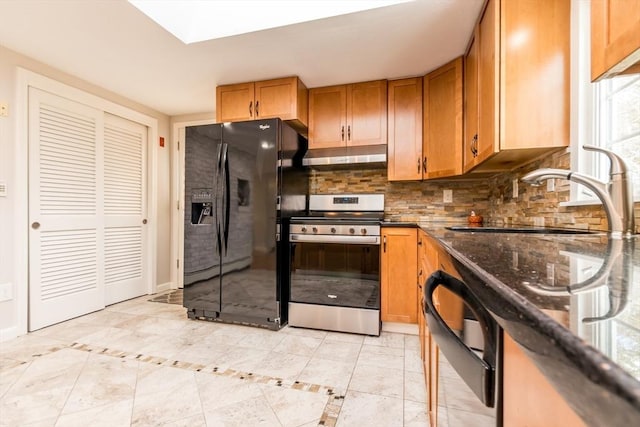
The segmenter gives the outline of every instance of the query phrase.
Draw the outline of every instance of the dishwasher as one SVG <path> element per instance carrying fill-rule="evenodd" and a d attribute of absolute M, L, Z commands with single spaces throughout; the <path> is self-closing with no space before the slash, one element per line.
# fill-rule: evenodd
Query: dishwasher
<path fill-rule="evenodd" d="M 427 280 L 424 287 L 424 302 L 423 307 L 428 328 L 432 337 L 439 348 L 438 402 L 438 418 L 446 418 L 449 427 L 465 427 L 470 422 L 468 416 L 473 415 L 473 426 L 502 426 L 500 402 L 501 389 L 497 366 L 500 355 L 500 331 L 498 325 L 491 315 L 456 272 L 437 270 Z"/>

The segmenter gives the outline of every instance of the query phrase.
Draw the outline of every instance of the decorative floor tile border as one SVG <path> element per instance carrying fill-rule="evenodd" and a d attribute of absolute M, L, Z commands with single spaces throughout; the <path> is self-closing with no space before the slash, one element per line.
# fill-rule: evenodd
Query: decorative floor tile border
<path fill-rule="evenodd" d="M 34 355 L 40 356 L 67 348 L 124 359 L 135 360 L 146 363 L 199 372 L 228 377 L 251 382 L 307 392 L 316 393 L 322 393 L 328 396 L 327 402 L 319 421 L 319 426 L 335 427 L 346 392 L 338 391 L 333 387 L 285 379 L 236 370 L 228 367 L 216 366 L 212 364 L 207 365 L 182 361 L 155 356 L 141 354 L 74 342 L 69 346 L 57 346 L 42 354 Z"/>

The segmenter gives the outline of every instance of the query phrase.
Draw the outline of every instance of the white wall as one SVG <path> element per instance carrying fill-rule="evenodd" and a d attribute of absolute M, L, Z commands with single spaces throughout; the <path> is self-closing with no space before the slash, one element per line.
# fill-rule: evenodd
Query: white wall
<path fill-rule="evenodd" d="M 17 115 L 15 110 L 17 103 L 17 67 L 21 67 L 121 105 L 154 118 L 158 119 L 158 135 L 165 138 L 165 147 L 161 148 L 156 142 L 158 168 L 157 229 L 157 267 L 156 271 L 157 285 L 165 285 L 170 283 L 171 207 L 171 139 L 170 118 L 166 115 L 55 69 L 0 46 L 0 103 L 7 103 L 9 107 L 9 117 L 0 117 L 0 181 L 6 182 L 8 190 L 7 197 L 0 197 L 0 285 L 4 283 L 12 283 L 13 300 L 0 302 L 0 341 L 16 333 L 19 308 L 16 303 L 15 297 L 18 288 L 23 289 L 27 288 L 27 283 L 16 283 L 15 263 L 19 254 L 14 253 L 16 234 L 12 227 L 15 222 L 16 200 L 14 189 L 18 186 L 16 179 L 17 168 L 27 166 L 16 164 L 16 147 L 27 144 L 26 140 L 17 140 Z M 22 311 L 27 312 L 23 306 Z"/>

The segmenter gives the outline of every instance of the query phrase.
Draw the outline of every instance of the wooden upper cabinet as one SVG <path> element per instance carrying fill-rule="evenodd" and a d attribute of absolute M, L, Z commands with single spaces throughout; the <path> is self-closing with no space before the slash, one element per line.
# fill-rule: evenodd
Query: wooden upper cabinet
<path fill-rule="evenodd" d="M 284 120 L 296 120 L 306 126 L 308 113 L 308 91 L 299 78 L 294 77 L 255 82 L 255 118 L 273 118 L 278 117 Z"/>
<path fill-rule="evenodd" d="M 417 270 L 417 229 L 413 228 L 389 227 L 382 227 L 381 268 L 381 320 L 388 322 L 417 323 L 417 299 L 418 293 L 416 284 Z"/>
<path fill-rule="evenodd" d="M 387 80 L 376 81 L 309 89 L 309 148 L 334 148 L 352 146 L 387 144 Z"/>
<path fill-rule="evenodd" d="M 463 67 L 462 56 L 430 73 L 424 79 L 424 116 L 423 157 L 423 174 L 425 179 L 455 176 L 462 174 L 463 120 Z"/>
<path fill-rule="evenodd" d="M 422 77 L 388 81 L 388 147 L 387 172 L 389 181 L 416 180 L 422 179 L 422 134 L 423 106 Z"/>
<path fill-rule="evenodd" d="M 476 97 L 470 94 L 472 87 L 466 89 L 465 112 L 466 129 L 464 147 L 465 171 L 494 172 L 508 170 L 551 151 L 568 146 L 569 142 L 569 112 L 570 8 L 570 2 L 562 0 L 489 0 L 476 27 L 470 48 L 466 56 L 465 82 L 477 84 Z M 474 120 L 477 120 L 477 135 L 472 133 Z"/>
<path fill-rule="evenodd" d="M 612 76 L 625 71 L 640 73 L 640 0 L 591 0 L 591 71 L 592 81 Z"/>
<path fill-rule="evenodd" d="M 347 85 L 347 145 L 355 146 L 368 145 L 378 145 L 387 144 L 387 80 L 379 80 L 378 81 L 366 82 Z"/>
<path fill-rule="evenodd" d="M 221 86 L 216 87 L 216 122 L 229 122 L 251 120 L 254 118 L 254 82 L 249 83 L 244 83 Z"/>
<path fill-rule="evenodd" d="M 464 116 L 463 155 L 463 172 L 467 172 L 475 166 L 475 153 L 478 134 L 478 46 L 476 39 L 478 30 L 476 28 L 464 60 Z"/>
<path fill-rule="evenodd" d="M 298 129 L 306 131 L 308 114 L 308 91 L 305 84 L 296 76 L 284 78 L 255 82 L 218 86 L 216 90 L 216 122 L 228 122 L 250 120 L 265 118 L 280 118 L 289 122 Z"/>
<path fill-rule="evenodd" d="M 346 128 L 346 109 L 347 89 L 345 85 L 317 88 L 313 88 L 309 90 L 309 148 L 328 148 L 346 146 L 345 134 Z"/>

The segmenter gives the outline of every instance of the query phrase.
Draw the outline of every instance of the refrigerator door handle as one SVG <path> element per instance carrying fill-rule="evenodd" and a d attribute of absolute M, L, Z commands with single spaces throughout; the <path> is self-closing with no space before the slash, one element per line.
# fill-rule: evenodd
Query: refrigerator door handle
<path fill-rule="evenodd" d="M 227 254 L 228 246 L 229 229 L 230 209 L 231 200 L 230 199 L 230 176 L 229 169 L 228 148 L 228 144 L 225 143 L 223 152 L 224 174 L 225 178 L 223 202 L 224 216 L 223 232 L 224 236 L 224 245 L 225 255 Z"/>
<path fill-rule="evenodd" d="M 214 217 L 215 221 L 216 243 L 217 243 L 216 250 L 219 256 L 222 257 L 222 243 L 220 225 L 219 208 L 220 180 L 222 164 L 222 155 L 224 142 L 218 145 L 217 156 L 217 165 L 215 181 L 214 204 Z"/>

